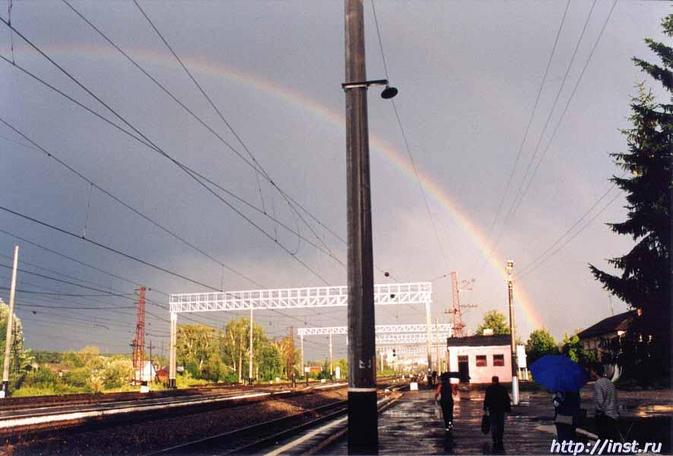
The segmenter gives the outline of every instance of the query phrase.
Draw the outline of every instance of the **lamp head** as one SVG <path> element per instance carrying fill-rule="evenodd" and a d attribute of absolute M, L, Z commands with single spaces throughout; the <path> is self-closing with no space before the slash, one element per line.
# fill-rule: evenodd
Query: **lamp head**
<path fill-rule="evenodd" d="M 386 85 L 386 88 L 382 91 L 381 96 L 384 99 L 391 99 L 395 97 L 398 93 L 398 89 L 397 88 Z"/>

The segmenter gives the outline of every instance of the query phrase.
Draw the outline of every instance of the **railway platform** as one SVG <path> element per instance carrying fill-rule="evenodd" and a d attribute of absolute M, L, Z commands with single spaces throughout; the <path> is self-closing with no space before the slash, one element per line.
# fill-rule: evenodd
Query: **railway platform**
<path fill-rule="evenodd" d="M 483 435 L 480 429 L 484 391 L 461 391 L 459 400 L 454 403 L 454 429 L 451 435 L 445 433 L 442 419 L 435 404 L 432 390 L 409 391 L 379 414 L 379 454 L 493 454 L 490 435 Z M 505 453 L 516 454 L 548 454 L 551 442 L 555 435 L 550 403 L 541 397 L 531 398 L 524 392 L 521 402 L 505 420 Z M 271 455 L 290 454 L 348 454 L 344 430 L 346 423 L 344 418 L 341 423 L 331 423 L 312 433 L 273 451 Z M 343 435 L 337 439 L 333 438 L 339 431 Z"/>

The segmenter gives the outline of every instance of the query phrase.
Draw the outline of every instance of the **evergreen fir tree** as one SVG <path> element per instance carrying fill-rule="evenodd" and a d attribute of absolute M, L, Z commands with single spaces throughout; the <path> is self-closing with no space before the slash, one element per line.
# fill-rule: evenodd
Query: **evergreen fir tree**
<path fill-rule="evenodd" d="M 656 103 L 654 95 L 641 84 L 638 95 L 632 99 L 630 120 L 633 128 L 622 131 L 627 138 L 628 152 L 612 154 L 618 166 L 626 171 L 623 177 L 613 177 L 612 181 L 626 193 L 628 214 L 624 222 L 608 224 L 618 234 L 631 236 L 636 244 L 629 252 L 620 257 L 610 259 L 609 263 L 620 271 L 621 275 L 613 275 L 590 265 L 591 272 L 608 290 L 638 311 L 630 330 L 630 336 L 634 342 L 658 348 L 635 349 L 634 357 L 661 358 L 668 349 L 671 319 L 671 193 L 673 189 L 671 167 L 673 140 L 673 103 Z M 647 45 L 661 59 L 661 65 L 653 64 L 634 57 L 635 64 L 665 87 L 669 94 L 673 94 L 673 49 L 662 43 L 646 38 Z M 673 15 L 669 15 L 661 22 L 666 36 L 673 37 Z"/>

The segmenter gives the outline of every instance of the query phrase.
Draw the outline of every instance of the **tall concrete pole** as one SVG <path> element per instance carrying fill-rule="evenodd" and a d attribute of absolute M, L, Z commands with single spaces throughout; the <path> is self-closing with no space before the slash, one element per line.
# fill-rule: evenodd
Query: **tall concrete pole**
<path fill-rule="evenodd" d="M 442 372 L 441 365 L 441 361 L 439 353 L 439 325 L 438 320 L 439 319 L 435 318 L 435 327 L 433 343 L 435 347 L 435 354 L 436 360 L 435 362 L 436 366 L 436 370 L 440 375 Z"/>
<path fill-rule="evenodd" d="M 170 335 L 169 358 L 169 388 L 176 388 L 176 377 L 177 361 L 176 356 L 177 334 L 177 312 L 170 312 Z"/>
<path fill-rule="evenodd" d="M 332 379 L 333 371 L 333 337 L 331 333 L 329 335 L 329 363 L 330 375 L 330 379 Z"/>
<path fill-rule="evenodd" d="M 426 319 L 427 345 L 427 349 L 428 377 L 431 373 L 433 360 L 432 359 L 432 337 L 431 339 L 432 330 L 431 323 L 432 325 L 431 316 L 431 312 L 430 303 L 425 303 Z"/>
<path fill-rule="evenodd" d="M 519 401 L 518 374 L 516 347 L 516 340 L 514 316 L 513 303 L 513 282 L 512 278 L 514 263 L 512 260 L 508 260 L 506 269 L 507 274 L 508 297 L 510 330 L 511 342 L 511 357 L 512 379 L 512 401 L 514 405 L 518 405 Z"/>
<path fill-rule="evenodd" d="M 300 375 L 302 378 L 306 375 L 305 373 L 304 362 L 305 364 L 304 357 L 304 336 L 300 334 L 300 342 L 301 360 Z"/>
<path fill-rule="evenodd" d="M 250 313 L 250 317 L 249 340 L 249 378 L 249 383 L 252 384 L 253 380 L 253 322 L 253 307 L 251 302 Z"/>
<path fill-rule="evenodd" d="M 9 394 L 9 374 L 11 358 L 12 336 L 15 293 L 18 262 L 19 247 L 17 244 L 14 248 L 13 264 L 10 288 L 9 307 L 9 311 L 7 321 L 5 344 L 5 351 L 4 355 L 3 372 L 2 387 L 3 397 L 7 397 Z"/>
<path fill-rule="evenodd" d="M 348 265 L 348 358 L 349 362 L 348 421 L 348 447 L 351 452 L 371 452 L 378 447 L 378 417 L 377 412 L 374 293 L 369 156 L 367 101 L 367 87 L 365 85 L 346 89 L 347 199 Z M 364 19 L 362 0 L 345 0 L 345 83 L 366 82 Z"/>

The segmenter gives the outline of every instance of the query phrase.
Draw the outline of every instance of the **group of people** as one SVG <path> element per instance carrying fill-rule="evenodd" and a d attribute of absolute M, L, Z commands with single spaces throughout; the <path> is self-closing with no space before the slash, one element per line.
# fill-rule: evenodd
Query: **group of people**
<path fill-rule="evenodd" d="M 593 399 L 595 411 L 596 429 L 599 438 L 603 440 L 610 439 L 617 441 L 620 437 L 617 421 L 619 415 L 616 389 L 610 378 L 612 374 L 609 367 L 600 366 L 596 372 L 597 378 L 593 386 Z M 494 451 L 503 450 L 503 441 L 505 414 L 511 411 L 511 403 L 508 391 L 499 381 L 498 376 L 493 376 L 491 384 L 486 389 L 483 405 L 484 412 L 489 422 Z M 582 418 L 581 400 L 579 391 L 561 391 L 554 393 L 553 402 L 555 412 L 554 421 L 556 428 L 558 441 L 577 441 L 576 430 Z M 442 410 L 445 429 L 449 433 L 453 428 L 453 418 L 454 398 L 458 393 L 457 384 L 451 382 L 449 373 L 445 373 L 440 376 L 435 389 L 435 399 L 439 404 Z"/>
<path fill-rule="evenodd" d="M 595 412 L 596 433 L 601 440 L 611 439 L 617 441 L 621 438 L 617 422 L 619 414 L 616 388 L 610 379 L 613 373 L 611 366 L 601 366 L 596 367 L 595 374 L 597 378 L 593 386 L 593 401 Z M 580 391 L 555 392 L 553 402 L 555 413 L 554 422 L 556 427 L 558 441 L 577 441 L 576 430 L 583 417 L 580 395 Z"/>
<path fill-rule="evenodd" d="M 488 416 L 489 425 L 493 443 L 493 447 L 495 451 L 503 449 L 503 442 L 505 413 L 511 412 L 511 403 L 509 394 L 506 388 L 500 384 L 498 376 L 492 376 L 492 382 L 486 389 L 483 406 L 484 413 Z M 449 432 L 453 429 L 453 418 L 454 398 L 458 393 L 457 384 L 451 383 L 449 374 L 445 373 L 440 376 L 440 380 L 435 390 L 435 398 L 439 403 L 441 407 L 446 431 Z"/>

